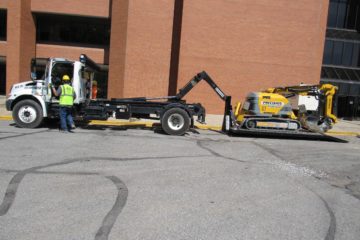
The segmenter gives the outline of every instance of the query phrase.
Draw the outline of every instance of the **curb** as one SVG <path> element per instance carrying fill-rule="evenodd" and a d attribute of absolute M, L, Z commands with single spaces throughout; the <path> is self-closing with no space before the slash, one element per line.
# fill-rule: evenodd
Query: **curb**
<path fill-rule="evenodd" d="M 353 132 L 349 132 L 333 131 L 328 131 L 327 134 L 330 135 L 346 136 L 360 136 L 360 133 Z"/>
<path fill-rule="evenodd" d="M 136 126 L 151 127 L 154 125 L 152 124 L 157 124 L 157 122 L 137 121 L 132 121 L 134 122 L 123 120 L 115 120 L 117 121 L 111 120 L 104 120 L 106 121 L 98 120 L 94 120 L 89 123 L 89 125 L 96 125 L 117 126 Z M 360 133 L 354 132 L 331 131 L 331 130 L 327 132 L 328 135 L 347 136 L 359 137 Z M 206 126 L 199 124 L 195 124 L 195 125 L 198 129 L 205 130 L 212 130 L 219 131 L 223 128 L 220 126 L 214 126 L 208 125 L 210 126 Z M 0 116 L 0 120 L 4 120 L 9 121 L 7 120 L 12 120 L 14 119 L 10 116 Z"/>

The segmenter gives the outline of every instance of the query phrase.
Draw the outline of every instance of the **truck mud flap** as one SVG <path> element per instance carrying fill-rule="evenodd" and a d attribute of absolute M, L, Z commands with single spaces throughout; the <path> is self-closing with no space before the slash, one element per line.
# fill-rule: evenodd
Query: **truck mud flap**
<path fill-rule="evenodd" d="M 237 136 L 266 138 L 272 138 L 289 139 L 310 140 L 314 140 L 327 141 L 334 142 L 347 143 L 348 141 L 338 138 L 322 133 L 318 132 L 314 132 L 303 130 L 296 131 L 280 130 L 273 130 L 251 129 L 253 130 L 245 129 L 239 129 L 241 128 L 236 129 L 232 128 L 229 132 L 230 137 L 231 136 Z"/>

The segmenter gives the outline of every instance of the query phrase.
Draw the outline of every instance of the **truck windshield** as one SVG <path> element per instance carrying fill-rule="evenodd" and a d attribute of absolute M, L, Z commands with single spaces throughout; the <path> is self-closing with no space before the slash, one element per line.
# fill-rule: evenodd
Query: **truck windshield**
<path fill-rule="evenodd" d="M 74 67 L 72 62 L 57 62 L 53 65 L 51 75 L 54 78 L 63 79 L 61 78 L 65 75 L 68 75 L 72 80 L 73 76 Z"/>

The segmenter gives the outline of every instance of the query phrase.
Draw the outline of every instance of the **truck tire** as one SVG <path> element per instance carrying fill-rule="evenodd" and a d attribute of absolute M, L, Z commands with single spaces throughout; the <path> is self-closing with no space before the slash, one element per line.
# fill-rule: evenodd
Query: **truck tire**
<path fill-rule="evenodd" d="M 13 117 L 14 120 L 17 125 L 22 128 L 35 128 L 39 126 L 40 126 L 43 121 L 43 112 L 41 107 L 38 103 L 33 100 L 23 100 L 19 102 L 18 101 L 15 106 L 12 113 Z"/>
<path fill-rule="evenodd" d="M 162 128 L 167 134 L 172 135 L 184 135 L 186 131 L 188 131 L 190 124 L 190 120 L 189 116 L 186 111 L 180 108 L 171 108 L 165 112 L 161 120 L 161 124 Z"/>

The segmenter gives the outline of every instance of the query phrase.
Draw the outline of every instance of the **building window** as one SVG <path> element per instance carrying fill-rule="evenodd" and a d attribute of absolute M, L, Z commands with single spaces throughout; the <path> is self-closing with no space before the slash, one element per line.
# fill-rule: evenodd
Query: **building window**
<path fill-rule="evenodd" d="M 359 0 L 330 0 L 329 12 L 328 21 L 328 27 L 334 28 L 347 29 L 356 29 L 360 32 L 360 4 Z"/>
<path fill-rule="evenodd" d="M 7 11 L 5 10 L 0 10 L 0 40 L 5 41 L 6 41 L 7 29 Z"/>
<path fill-rule="evenodd" d="M 360 67 L 359 53 L 360 51 L 360 42 L 356 42 L 337 40 L 331 40 L 327 39 L 325 43 L 324 55 L 323 64 L 328 65 L 332 65 L 352 67 Z"/>
<path fill-rule="evenodd" d="M 107 98 L 108 80 L 108 72 L 104 71 L 102 72 L 96 72 L 94 78 L 94 79 L 97 83 L 97 90 L 98 88 L 97 94 L 97 98 L 101 98 L 105 99 Z"/>
<path fill-rule="evenodd" d="M 6 92 L 6 61 L 5 57 L 1 57 L 0 55 L 0 95 L 4 95 Z"/>
<path fill-rule="evenodd" d="M 100 18 L 83 17 L 62 15 L 36 14 L 36 35 L 38 43 L 61 44 L 70 45 L 109 46 L 110 38 L 110 19 Z"/>

